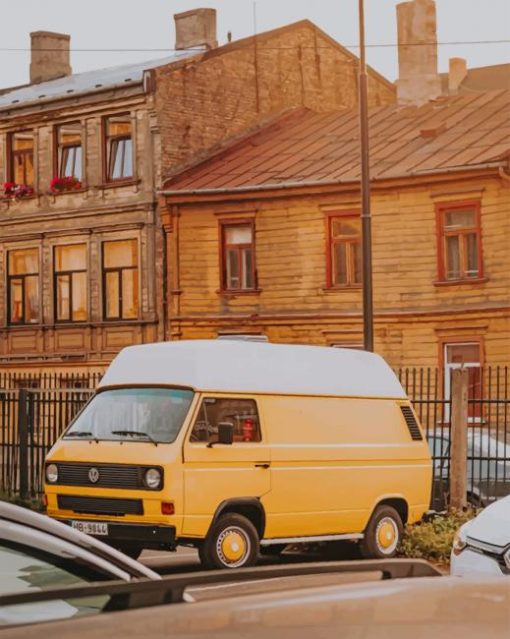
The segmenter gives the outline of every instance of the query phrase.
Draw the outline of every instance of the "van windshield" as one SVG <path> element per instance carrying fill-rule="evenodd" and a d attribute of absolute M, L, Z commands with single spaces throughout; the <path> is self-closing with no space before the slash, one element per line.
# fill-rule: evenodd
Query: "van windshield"
<path fill-rule="evenodd" d="M 189 390 L 165 388 L 124 388 L 103 391 L 94 396 L 65 433 L 64 439 L 80 439 L 138 441 L 151 441 L 155 443 L 172 443 L 176 438 L 188 413 L 193 397 L 193 391 Z"/>

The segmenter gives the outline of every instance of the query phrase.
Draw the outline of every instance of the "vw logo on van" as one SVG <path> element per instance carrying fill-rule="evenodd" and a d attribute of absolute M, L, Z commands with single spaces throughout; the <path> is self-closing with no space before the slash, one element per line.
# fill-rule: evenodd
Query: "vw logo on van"
<path fill-rule="evenodd" d="M 99 476 L 99 471 L 96 467 L 91 467 L 88 473 L 88 477 L 91 483 L 97 483 L 99 480 L 100 474 Z"/>

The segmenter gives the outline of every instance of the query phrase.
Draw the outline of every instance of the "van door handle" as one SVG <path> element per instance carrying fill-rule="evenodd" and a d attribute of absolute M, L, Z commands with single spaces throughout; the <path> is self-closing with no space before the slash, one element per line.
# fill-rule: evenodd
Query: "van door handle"
<path fill-rule="evenodd" d="M 255 467 L 267 469 L 270 468 L 270 464 L 268 463 L 257 463 L 256 462 Z"/>

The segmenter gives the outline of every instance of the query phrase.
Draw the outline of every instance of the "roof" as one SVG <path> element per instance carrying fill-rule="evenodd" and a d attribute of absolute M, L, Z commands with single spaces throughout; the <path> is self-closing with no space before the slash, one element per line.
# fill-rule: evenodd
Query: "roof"
<path fill-rule="evenodd" d="M 361 351 L 323 347 L 273 344 L 228 340 L 191 340 L 141 345 L 125 348 L 113 360 L 100 383 L 101 388 L 120 385 L 171 385 L 187 387 L 202 391 L 334 396 L 398 398 L 405 399 L 406 395 L 393 371 L 381 357 L 375 354 Z"/>
<path fill-rule="evenodd" d="M 203 54 L 201 50 L 194 49 L 176 52 L 171 56 L 160 59 L 113 67 L 94 70 L 71 75 L 45 82 L 27 85 L 0 92 L 0 109 L 10 107 L 22 103 L 66 97 L 122 86 L 128 83 L 142 83 L 144 71 L 149 69 L 174 63 L 198 54 Z"/>
<path fill-rule="evenodd" d="M 474 91 L 483 92 L 497 90 L 510 90 L 510 63 L 501 64 L 468 69 L 465 77 L 458 88 L 458 94 L 468 94 Z M 440 73 L 443 93 L 448 94 L 448 83 L 449 73 Z"/>
<path fill-rule="evenodd" d="M 301 108 L 283 115 L 262 129 L 252 133 L 219 151 L 196 165 L 170 178 L 165 184 L 166 194 L 203 193 L 213 190 L 228 191 L 357 182 L 360 177 L 359 117 L 357 110 L 344 110 L 326 113 L 318 113 Z M 418 107 L 393 105 L 369 109 L 371 178 L 377 180 L 475 168 L 494 162 L 503 162 L 510 152 L 510 90 L 442 98 Z"/>
<path fill-rule="evenodd" d="M 353 62 L 357 61 L 357 57 L 310 21 L 305 19 L 228 43 L 210 50 L 205 47 L 200 47 L 179 51 L 168 57 L 161 59 L 102 69 L 71 75 L 47 82 L 0 89 L 0 109 L 12 108 L 21 104 L 61 98 L 112 88 L 124 86 L 128 83 L 137 83 L 143 81 L 143 71 L 175 63 L 190 57 L 200 55 L 206 60 L 239 48 L 248 48 L 256 41 L 261 43 L 268 39 L 300 27 L 305 27 L 313 29 L 327 40 Z M 368 67 L 369 75 L 383 83 L 389 88 L 395 90 L 395 85 L 372 68 Z"/>

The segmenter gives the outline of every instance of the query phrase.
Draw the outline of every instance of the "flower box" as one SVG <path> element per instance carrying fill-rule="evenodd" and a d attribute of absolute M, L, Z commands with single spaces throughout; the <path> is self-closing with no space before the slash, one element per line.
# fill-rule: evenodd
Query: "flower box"
<path fill-rule="evenodd" d="M 55 177 L 51 180 L 50 187 L 50 193 L 60 193 L 69 191 L 78 190 L 82 188 L 82 182 L 74 176 L 65 176 L 63 177 Z"/>
<path fill-rule="evenodd" d="M 3 185 L 3 191 L 4 189 L 3 199 L 14 200 L 20 199 L 31 196 L 35 193 L 33 188 L 23 184 L 18 184 L 14 182 L 5 182 Z"/>

